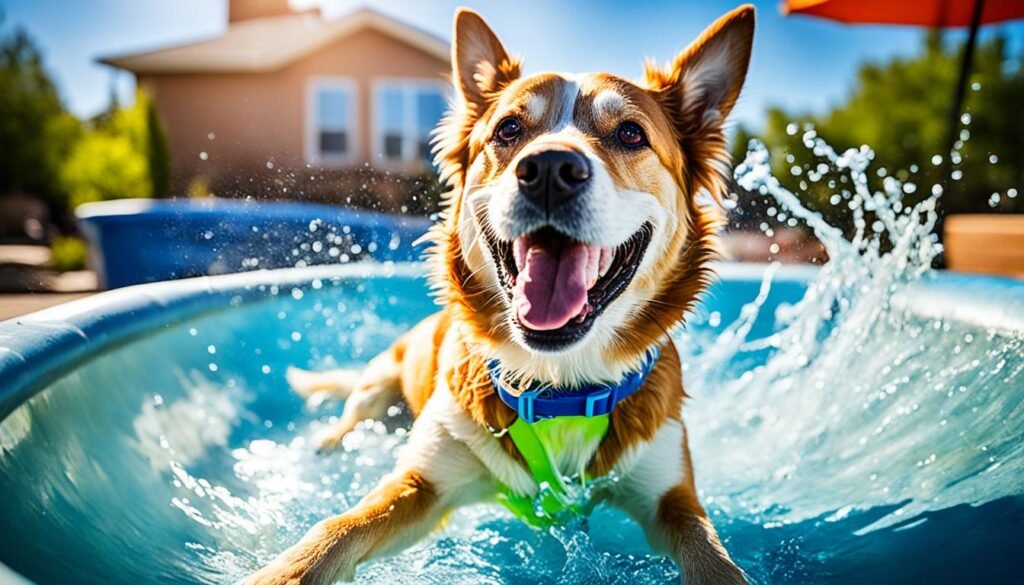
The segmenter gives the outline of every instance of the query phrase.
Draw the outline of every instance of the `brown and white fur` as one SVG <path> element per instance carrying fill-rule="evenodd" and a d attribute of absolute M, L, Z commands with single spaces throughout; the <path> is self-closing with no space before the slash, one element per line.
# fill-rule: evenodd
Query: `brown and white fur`
<path fill-rule="evenodd" d="M 451 189 L 444 221 L 433 230 L 432 279 L 444 308 L 409 331 L 362 372 L 292 373 L 292 384 L 307 395 L 322 390 L 348 397 L 343 415 L 321 446 L 329 451 L 362 419 L 380 416 L 391 402 L 403 398 L 416 419 L 395 470 L 352 510 L 316 524 L 304 538 L 246 581 L 253 584 L 324 583 L 353 578 L 359 563 L 399 551 L 427 535 L 454 507 L 494 500 L 499 482 L 523 495 L 535 495 L 539 488 L 508 435 L 491 432 L 509 427 L 517 415 L 497 398 L 485 366 L 495 357 L 512 379 L 540 381 L 559 387 L 617 380 L 639 364 L 647 348 L 660 346 L 662 355 L 643 387 L 612 411 L 609 431 L 599 443 L 574 443 L 554 457 L 567 476 L 586 466 L 591 477 L 615 472 L 621 479 L 598 497 L 623 510 L 642 525 L 653 547 L 677 560 L 686 584 L 744 583 L 744 575 L 732 562 L 698 500 L 681 412 L 684 398 L 680 362 L 668 333 L 681 322 L 710 278 L 715 210 L 696 201 L 702 191 L 717 199 L 724 194 L 729 163 L 722 126 L 741 90 L 750 56 L 755 9 L 745 5 L 721 17 L 664 69 L 648 62 L 644 81 L 635 83 L 609 74 L 570 75 L 546 73 L 526 77 L 482 18 L 468 9 L 456 13 L 452 59 L 456 101 L 438 132 L 437 160 Z M 517 311 L 497 249 L 531 233 L 551 234 L 553 230 L 593 252 L 601 262 L 600 278 L 617 273 L 618 252 L 645 229 L 649 238 L 624 289 L 595 315 L 589 305 L 575 320 L 590 323 L 582 335 L 549 344 L 551 325 L 533 331 L 521 305 Z M 586 167 L 575 180 L 569 206 L 553 211 L 525 205 L 524 160 L 550 151 L 567 152 Z M 588 263 L 588 288 L 598 278 Z M 644 141 L 631 145 L 638 126 Z"/>

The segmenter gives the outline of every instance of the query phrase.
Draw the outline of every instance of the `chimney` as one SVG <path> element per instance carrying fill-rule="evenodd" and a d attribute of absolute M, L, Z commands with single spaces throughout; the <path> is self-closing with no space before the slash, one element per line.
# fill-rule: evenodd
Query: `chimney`
<path fill-rule="evenodd" d="M 289 0 L 229 0 L 228 7 L 228 14 L 229 24 L 245 20 L 270 17 L 274 17 L 294 14 L 298 12 L 305 13 L 319 13 L 319 8 L 314 6 L 310 8 L 297 11 L 291 8 Z"/>

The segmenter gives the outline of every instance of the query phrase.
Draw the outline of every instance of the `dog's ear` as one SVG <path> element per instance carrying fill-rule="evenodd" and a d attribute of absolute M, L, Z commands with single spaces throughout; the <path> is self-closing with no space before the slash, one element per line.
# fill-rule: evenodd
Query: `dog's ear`
<path fill-rule="evenodd" d="M 646 86 L 666 109 L 683 137 L 690 136 L 711 129 L 719 129 L 738 99 L 746 74 L 750 58 L 754 32 L 755 10 L 752 5 L 744 5 L 724 15 L 711 25 L 665 69 L 648 62 L 645 69 Z"/>
<path fill-rule="evenodd" d="M 520 74 L 520 62 L 510 57 L 499 39 L 480 15 L 468 8 L 461 8 L 455 13 L 452 53 L 453 79 L 454 85 L 463 98 L 467 105 L 472 105 L 474 110 L 478 113 L 482 112 L 487 104 L 504 86 L 518 78 Z"/>

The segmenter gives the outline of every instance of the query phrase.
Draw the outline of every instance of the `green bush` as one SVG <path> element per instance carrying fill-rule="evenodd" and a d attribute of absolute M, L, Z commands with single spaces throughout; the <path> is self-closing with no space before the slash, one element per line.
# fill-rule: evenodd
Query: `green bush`
<path fill-rule="evenodd" d="M 51 263 L 52 267 L 60 272 L 83 269 L 86 265 L 87 251 L 87 245 L 81 238 L 74 237 L 57 236 L 51 243 Z"/>
<path fill-rule="evenodd" d="M 83 203 L 112 199 L 134 197 L 148 197 L 152 192 L 152 184 L 147 171 L 146 159 L 126 136 L 94 131 L 86 134 L 75 145 L 71 154 L 61 170 L 61 176 L 69 195 L 70 206 L 75 207 Z"/>
<path fill-rule="evenodd" d="M 141 91 L 136 94 L 135 104 L 128 108 L 117 108 L 107 115 L 77 141 L 61 170 L 61 179 L 72 207 L 88 202 L 124 198 L 163 196 L 167 194 L 169 175 L 166 141 L 150 99 Z"/>

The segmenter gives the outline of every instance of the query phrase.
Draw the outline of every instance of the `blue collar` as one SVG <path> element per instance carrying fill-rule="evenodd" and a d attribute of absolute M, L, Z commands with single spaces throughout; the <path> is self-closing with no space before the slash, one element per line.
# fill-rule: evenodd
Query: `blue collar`
<path fill-rule="evenodd" d="M 570 416 L 580 416 L 593 417 L 609 414 L 617 404 L 638 390 L 652 370 L 660 355 L 660 349 L 656 346 L 646 352 L 644 360 L 639 369 L 628 372 L 618 383 L 611 385 L 589 385 L 576 389 L 558 389 L 547 386 L 534 387 L 523 392 L 517 396 L 508 391 L 501 381 L 501 368 L 498 360 L 491 360 L 488 365 L 489 374 L 500 398 L 504 404 L 516 411 L 521 419 L 531 424 L 541 419 Z"/>

